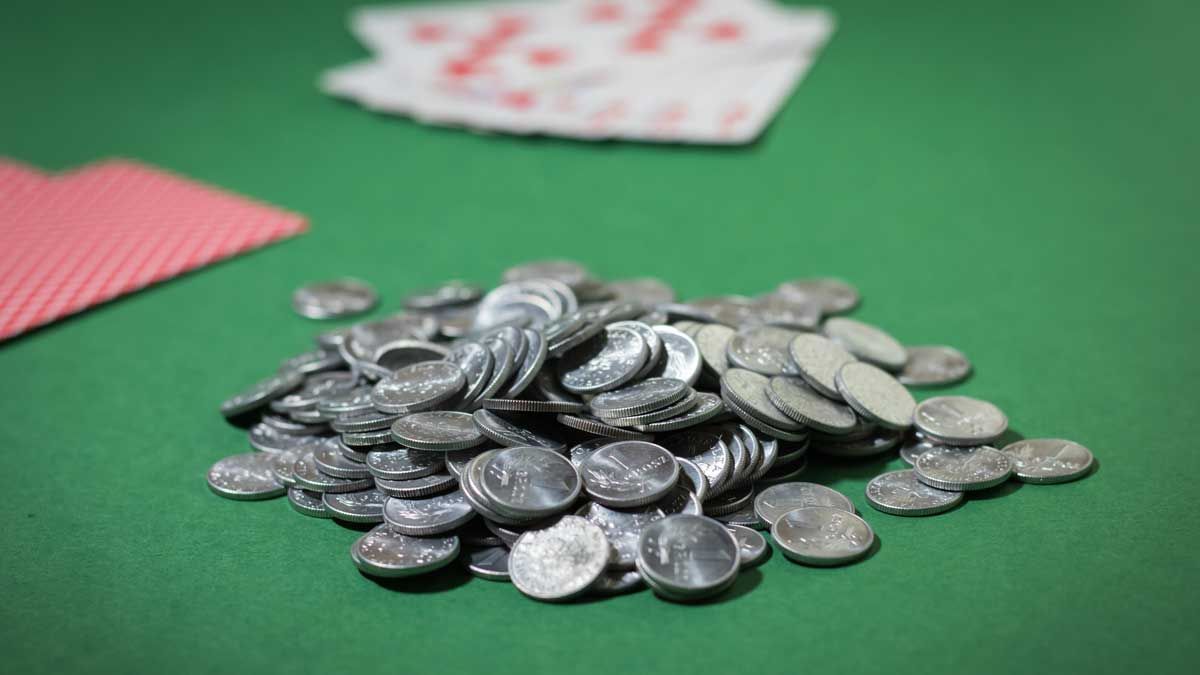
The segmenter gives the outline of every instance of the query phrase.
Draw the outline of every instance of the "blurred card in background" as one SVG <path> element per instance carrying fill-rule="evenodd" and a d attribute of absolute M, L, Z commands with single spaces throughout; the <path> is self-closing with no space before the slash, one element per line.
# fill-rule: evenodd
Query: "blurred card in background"
<path fill-rule="evenodd" d="M 304 231 L 308 225 L 302 216 L 129 160 L 106 160 L 60 174 L 50 174 L 0 156 L 0 306 L 0 341 L 146 286 Z"/>
<path fill-rule="evenodd" d="M 529 0 L 522 2 L 475 2 L 427 6 L 367 7 L 351 13 L 350 30 L 374 55 L 373 59 L 329 70 L 321 77 L 321 89 L 372 110 L 408 116 L 429 123 L 520 134 L 544 134 L 586 139 L 620 138 L 644 141 L 737 144 L 757 139 L 834 31 L 833 15 L 823 9 L 781 7 L 768 0 Z"/>

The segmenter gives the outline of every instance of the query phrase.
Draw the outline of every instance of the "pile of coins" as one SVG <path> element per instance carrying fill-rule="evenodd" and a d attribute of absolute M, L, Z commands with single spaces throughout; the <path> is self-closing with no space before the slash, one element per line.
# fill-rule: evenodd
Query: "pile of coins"
<path fill-rule="evenodd" d="M 223 416 L 247 430 L 253 451 L 221 459 L 208 473 L 208 485 L 219 495 L 237 500 L 284 496 L 301 515 L 377 525 L 354 543 L 349 558 L 367 576 L 396 577 L 430 572 L 458 560 L 476 577 L 508 581 L 530 598 L 558 602 L 586 594 L 617 594 L 647 587 L 662 598 L 686 603 L 716 596 L 772 553 L 763 529 L 786 558 L 804 565 L 839 565 L 865 558 L 874 548 L 875 534 L 843 493 L 802 479 L 810 451 L 841 458 L 874 458 L 895 451 L 914 468 L 876 476 L 866 488 L 867 503 L 885 515 L 926 516 L 953 510 L 969 492 L 996 487 L 1011 478 L 1030 483 L 1056 483 L 1084 476 L 1093 466 L 1092 453 L 1077 443 L 1051 439 L 1016 440 L 999 449 L 991 446 L 1008 433 L 1008 419 L 994 404 L 964 396 L 939 396 L 917 403 L 907 387 L 944 386 L 968 378 L 972 367 L 960 352 L 945 346 L 905 346 L 877 327 L 841 315 L 859 305 L 858 291 L 837 279 L 799 279 L 757 297 L 724 296 L 679 302 L 670 286 L 654 278 L 602 282 L 574 261 L 544 261 L 511 268 L 491 292 L 457 280 L 408 296 L 400 313 L 317 334 L 315 350 L 285 360 L 274 374 L 221 404 Z M 299 289 L 292 301 L 298 313 L 310 318 L 342 317 L 374 307 L 377 294 L 364 282 L 344 279 Z"/>

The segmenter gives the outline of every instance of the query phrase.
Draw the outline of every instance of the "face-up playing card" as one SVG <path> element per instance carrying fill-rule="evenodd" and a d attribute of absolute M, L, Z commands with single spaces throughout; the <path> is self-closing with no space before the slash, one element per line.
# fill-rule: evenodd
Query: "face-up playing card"
<path fill-rule="evenodd" d="M 0 231 L 5 245 L 0 248 L 0 341 L 153 283 L 304 231 L 306 224 L 304 217 L 150 167 L 126 160 L 109 160 L 58 175 L 47 175 L 0 158 Z"/>
<path fill-rule="evenodd" d="M 547 0 L 541 1 L 365 8 L 351 15 L 351 30 L 377 55 L 375 60 L 327 72 L 321 84 L 327 92 L 359 101 L 363 106 L 433 122 L 517 133 L 546 133 L 576 137 L 720 143 L 746 142 L 758 136 L 833 31 L 833 19 L 826 11 L 782 9 L 765 0 Z"/>

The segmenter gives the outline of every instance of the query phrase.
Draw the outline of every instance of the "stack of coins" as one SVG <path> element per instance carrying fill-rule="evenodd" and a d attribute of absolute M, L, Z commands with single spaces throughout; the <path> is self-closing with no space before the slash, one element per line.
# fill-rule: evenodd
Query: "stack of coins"
<path fill-rule="evenodd" d="M 349 551 L 352 562 L 367 576 L 396 577 L 431 572 L 457 560 L 475 577 L 507 581 L 534 600 L 565 601 L 586 594 L 612 595 L 648 587 L 667 601 L 694 602 L 717 596 L 736 582 L 738 573 L 763 562 L 772 552 L 765 530 L 786 559 L 811 567 L 844 564 L 868 557 L 876 536 L 845 494 L 803 479 L 810 451 L 837 458 L 877 457 L 895 451 L 914 468 L 879 475 L 866 486 L 866 502 L 886 515 L 923 516 L 950 511 L 974 491 L 995 489 L 1007 480 L 1052 484 L 1083 476 L 1093 467 L 1092 453 L 1077 443 L 1052 439 L 1014 440 L 1000 449 L 991 446 L 1007 434 L 1007 417 L 986 400 L 943 395 L 918 403 L 907 388 L 950 385 L 968 378 L 972 368 L 962 353 L 945 346 L 906 346 L 876 326 L 842 316 L 860 304 L 857 290 L 835 279 L 800 279 L 757 297 L 723 296 L 679 302 L 670 286 L 654 278 L 603 282 L 574 261 L 544 261 L 510 268 L 494 290 L 455 280 L 408 296 L 397 314 L 319 333 L 315 350 L 285 359 L 276 372 L 221 404 L 222 414 L 247 430 L 252 451 L 221 459 L 207 474 L 211 490 L 232 500 L 284 497 L 300 515 L 374 525 Z M 360 281 L 342 280 L 306 286 L 292 300 L 298 313 L 313 320 L 348 316 L 374 307 L 376 293 Z"/>

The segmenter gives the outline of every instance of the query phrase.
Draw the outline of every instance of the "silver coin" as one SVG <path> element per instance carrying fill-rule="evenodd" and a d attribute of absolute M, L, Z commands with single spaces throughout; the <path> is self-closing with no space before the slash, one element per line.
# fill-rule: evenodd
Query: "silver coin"
<path fill-rule="evenodd" d="M 690 515 L 674 515 L 647 525 L 643 530 L 639 542 L 636 562 L 638 571 L 655 592 L 670 600 L 699 600 L 718 594 L 731 586 L 736 578 L 740 562 L 740 555 L 736 539 L 723 524 L 707 517 Z"/>
<path fill-rule="evenodd" d="M 510 577 L 508 569 L 509 550 L 506 546 L 500 545 L 469 550 L 463 555 L 464 564 L 472 575 L 484 579 L 498 581 L 508 581 Z"/>
<path fill-rule="evenodd" d="M 333 517 L 325 507 L 322 493 L 314 492 L 293 486 L 288 488 L 287 496 L 289 503 L 295 511 L 307 516 L 319 518 L 328 518 Z"/>
<path fill-rule="evenodd" d="M 601 448 L 614 442 L 612 439 L 602 438 L 598 438 L 585 441 L 572 447 L 568 454 L 568 458 L 577 469 L 581 468 L 586 459 L 596 452 Z"/>
<path fill-rule="evenodd" d="M 950 445 L 975 446 L 987 444 L 997 439 L 1008 429 L 1008 419 L 1000 409 L 988 402 L 964 396 L 941 396 L 922 401 L 916 408 L 914 414 L 914 424 L 923 435 L 930 440 Z"/>
<path fill-rule="evenodd" d="M 354 461 L 346 457 L 339 451 L 337 438 L 331 438 L 313 451 L 313 458 L 319 470 L 326 475 L 341 478 L 365 478 L 371 474 L 364 463 Z"/>
<path fill-rule="evenodd" d="M 776 465 L 778 459 L 779 443 L 778 439 L 768 438 L 760 438 L 760 442 L 763 454 L 763 458 L 760 464 L 751 477 L 752 481 L 757 481 L 761 478 Z"/>
<path fill-rule="evenodd" d="M 870 435 L 860 437 L 854 436 L 832 437 L 813 442 L 812 447 L 823 454 L 838 457 L 860 458 L 878 455 L 893 449 L 901 443 L 904 437 L 903 432 L 875 427 Z"/>
<path fill-rule="evenodd" d="M 727 347 L 727 356 L 730 363 L 737 367 L 770 376 L 797 373 L 796 367 L 789 354 L 790 343 L 800 333 L 787 329 L 773 326 L 759 325 L 740 330 L 730 340 Z"/>
<path fill-rule="evenodd" d="M 748 455 L 748 463 L 744 473 L 737 482 L 738 485 L 751 482 L 753 476 L 763 461 L 763 455 L 762 444 L 758 439 L 753 430 L 745 425 L 737 425 L 737 432 L 742 444 L 746 448 Z"/>
<path fill-rule="evenodd" d="M 660 409 L 673 403 L 684 397 L 691 391 L 689 386 L 681 380 L 666 378 L 650 378 L 628 386 L 596 395 L 589 403 L 590 410 L 600 418 L 616 418 L 634 416 Z"/>
<path fill-rule="evenodd" d="M 639 321 L 628 320 L 609 323 L 608 327 L 621 328 L 627 328 L 638 333 L 646 344 L 648 349 L 647 359 L 641 370 L 635 375 L 634 379 L 639 380 L 648 376 L 650 372 L 657 368 L 665 356 L 665 350 L 661 339 L 651 326 Z"/>
<path fill-rule="evenodd" d="M 407 366 L 380 380 L 372 391 L 372 401 L 380 411 L 392 413 L 409 413 L 427 410 L 452 397 L 466 385 L 466 379 L 462 370 L 455 364 L 443 361 L 428 361 Z"/>
<path fill-rule="evenodd" d="M 309 436 L 329 431 L 325 423 L 311 424 L 302 423 L 273 414 L 264 414 L 260 423 L 256 427 L 262 425 L 282 434 L 290 436 Z"/>
<path fill-rule="evenodd" d="M 608 288 L 621 300 L 627 300 L 639 302 L 648 306 L 674 302 L 677 297 L 673 288 L 665 282 L 656 278 L 634 278 L 607 282 Z"/>
<path fill-rule="evenodd" d="M 721 324 L 708 324 L 701 327 L 697 332 L 694 339 L 700 352 L 705 367 L 717 377 L 723 374 L 729 367 L 729 360 L 727 354 L 729 346 L 736 333 L 733 329 Z"/>
<path fill-rule="evenodd" d="M 495 510 L 495 504 L 481 489 L 484 473 L 487 463 L 499 450 L 490 450 L 482 453 L 471 460 L 464 468 L 460 478 L 460 485 L 463 492 L 472 509 L 489 521 L 504 525 L 526 527 L 542 519 L 535 517 L 512 517 L 501 514 Z"/>
<path fill-rule="evenodd" d="M 517 425 L 499 416 L 488 410 L 478 410 L 473 413 L 473 421 L 482 434 L 495 442 L 508 447 L 534 446 L 558 452 L 562 450 L 564 446 L 563 442 L 526 427 Z"/>
<path fill-rule="evenodd" d="M 591 276 L 589 271 L 581 264 L 575 261 L 559 259 L 530 262 L 508 268 L 502 275 L 502 280 L 506 283 L 514 283 L 532 280 L 539 280 L 552 279 L 571 287 L 583 284 Z"/>
<path fill-rule="evenodd" d="M 696 392 L 696 404 L 684 414 L 659 421 L 635 425 L 634 428 L 644 433 L 655 433 L 679 430 L 700 425 L 725 412 L 724 403 L 720 397 L 707 392 Z"/>
<path fill-rule="evenodd" d="M 247 389 L 224 401 L 220 407 L 220 411 L 226 418 L 232 418 L 259 408 L 271 401 L 301 386 L 305 380 L 305 376 L 297 371 L 284 371 L 276 374 L 257 382 Z"/>
<path fill-rule="evenodd" d="M 604 418 L 605 422 L 614 426 L 625 427 L 635 427 L 674 418 L 678 418 L 697 406 L 700 400 L 695 390 L 688 390 L 683 398 L 663 408 L 638 415 L 626 417 L 616 417 Z"/>
<path fill-rule="evenodd" d="M 459 486 L 458 479 L 449 473 L 436 473 L 416 478 L 401 480 L 375 478 L 375 484 L 378 489 L 388 496 L 409 499 L 416 499 L 435 495 L 451 491 Z"/>
<path fill-rule="evenodd" d="M 349 522 L 366 523 L 378 523 L 383 521 L 383 503 L 389 497 L 377 489 L 373 488 L 367 490 L 342 493 L 325 493 L 322 498 L 323 503 L 326 509 L 333 518 Z"/>
<path fill-rule="evenodd" d="M 376 348 L 373 352 L 370 360 L 376 364 L 391 371 L 395 371 L 413 364 L 433 360 L 444 360 L 449 354 L 449 350 L 444 346 L 421 340 L 401 339 L 386 343 Z"/>
<path fill-rule="evenodd" d="M 278 453 L 288 451 L 296 451 L 314 448 L 322 442 L 322 438 L 309 435 L 302 436 L 284 433 L 265 423 L 259 423 L 252 426 L 248 433 L 248 441 L 251 447 L 266 453 Z"/>
<path fill-rule="evenodd" d="M 1075 442 L 1059 439 L 1026 439 L 1006 445 L 1001 451 L 1011 459 L 1017 479 L 1023 482 L 1047 484 L 1067 482 L 1084 476 L 1092 469 L 1094 458 L 1090 450 Z"/>
<path fill-rule="evenodd" d="M 361 432 L 351 432 L 343 433 L 340 438 L 341 442 L 346 446 L 354 448 L 368 448 L 393 443 L 390 429 L 377 430 Z M 352 455 L 348 455 L 353 459 L 358 459 Z"/>
<path fill-rule="evenodd" d="M 722 398 L 736 408 L 774 428 L 786 431 L 800 431 L 804 429 L 803 425 L 788 417 L 772 403 L 767 393 L 770 381 L 765 376 L 748 370 L 737 368 L 730 368 L 721 379 Z M 747 422 L 753 426 L 753 422 Z"/>
<path fill-rule="evenodd" d="M 845 434 L 855 429 L 858 419 L 852 408 L 832 400 L 822 395 L 809 385 L 802 378 L 789 376 L 778 376 L 770 379 L 767 394 L 772 403 L 782 412 L 795 421 L 817 430 L 832 434 Z"/>
<path fill-rule="evenodd" d="M 559 362 L 559 378 L 564 388 L 576 394 L 594 394 L 619 388 L 638 374 L 648 357 L 648 347 L 636 330 L 607 326 L 605 331 L 592 340 L 567 353 Z"/>
<path fill-rule="evenodd" d="M 905 386 L 888 373 L 868 363 L 857 362 L 847 364 L 839 371 L 836 380 L 839 391 L 850 406 L 867 420 L 889 429 L 902 430 L 911 427 L 916 402 Z"/>
<path fill-rule="evenodd" d="M 760 565 L 770 556 L 771 549 L 766 540 L 759 532 L 746 526 L 726 524 L 726 528 L 734 537 L 738 545 L 740 569 L 748 569 Z"/>
<path fill-rule="evenodd" d="M 463 371 L 467 383 L 460 394 L 464 403 L 471 403 L 478 399 L 480 395 L 490 382 L 494 362 L 491 350 L 477 342 L 469 341 L 460 344 L 453 348 L 447 356 L 445 360 L 456 365 Z"/>
<path fill-rule="evenodd" d="M 665 357 L 659 367 L 649 373 L 654 377 L 671 378 L 681 380 L 690 386 L 694 385 L 699 378 L 702 366 L 702 361 L 699 349 L 695 341 L 690 337 L 677 329 L 670 326 L 657 325 L 652 328 L 662 340 L 665 353 Z"/>
<path fill-rule="evenodd" d="M 690 490 L 696 495 L 697 499 L 703 502 L 707 497 L 709 489 L 707 477 L 696 463 L 689 459 L 681 457 L 676 457 L 675 460 L 679 467 L 681 476 L 688 481 Z"/>
<path fill-rule="evenodd" d="M 502 449 L 491 456 L 484 467 L 480 488 L 496 511 L 506 516 L 518 518 L 535 518 L 549 516 L 567 509 L 580 494 L 582 483 L 574 465 L 561 455 L 539 447 L 515 447 Z"/>
<path fill-rule="evenodd" d="M 800 334 L 789 344 L 789 353 L 801 376 L 808 384 L 824 396 L 841 401 L 841 395 L 836 388 L 836 374 L 846 364 L 856 360 L 852 354 L 834 341 L 820 335 L 812 334 Z"/>
<path fill-rule="evenodd" d="M 405 448 L 398 448 L 393 450 L 370 452 L 365 459 L 365 465 L 368 471 L 378 479 L 397 480 L 411 480 L 436 473 L 442 469 L 445 464 L 445 457 L 441 454 Z"/>
<path fill-rule="evenodd" d="M 378 320 L 357 323 L 351 327 L 349 336 L 344 343 L 358 360 L 368 360 L 380 346 L 396 340 L 407 339 L 432 340 L 438 333 L 439 327 L 437 318 L 427 314 L 414 314 L 400 313 Z"/>
<path fill-rule="evenodd" d="M 672 454 L 660 445 L 642 441 L 619 441 L 601 448 L 585 460 L 579 470 L 585 490 L 591 499 L 603 505 L 616 508 L 630 508 L 650 503 L 659 499 L 673 488 L 678 479 L 680 470 Z"/>
<path fill-rule="evenodd" d="M 294 463 L 301 455 L 300 450 L 289 450 L 272 454 L 270 462 L 270 467 L 276 478 L 276 480 L 286 486 L 290 487 L 295 485 L 295 480 L 293 472 L 293 467 Z"/>
<path fill-rule="evenodd" d="M 826 336 L 836 342 L 858 358 L 893 372 L 899 372 L 907 361 L 907 352 L 897 340 L 877 327 L 850 318 L 834 317 L 825 322 L 822 329 Z"/>
<path fill-rule="evenodd" d="M 587 590 L 603 573 L 610 557 L 611 547 L 602 529 L 584 519 L 574 516 L 566 516 L 546 529 L 527 531 L 519 537 L 513 546 L 509 559 L 510 578 L 519 591 L 532 598 L 544 601 L 562 601 L 578 596 Z"/>
<path fill-rule="evenodd" d="M 346 364 L 335 349 L 323 348 L 319 349 L 297 355 L 281 362 L 278 372 L 295 371 L 306 374 L 342 368 Z"/>
<path fill-rule="evenodd" d="M 460 489 L 448 493 L 425 498 L 411 499 L 388 497 L 383 504 L 383 518 L 397 532 L 414 536 L 427 536 L 449 532 L 467 523 L 475 514 Z"/>
<path fill-rule="evenodd" d="M 691 429 L 663 436 L 658 439 L 660 445 L 676 456 L 691 460 L 698 466 L 707 479 L 710 492 L 717 492 L 732 475 L 733 465 L 733 458 L 727 446 L 720 436 L 709 431 L 695 430 Z"/>
<path fill-rule="evenodd" d="M 469 413 L 449 411 L 426 411 L 401 417 L 391 426 L 391 437 L 398 443 L 406 447 L 429 451 L 449 451 L 460 450 L 476 446 L 484 442 L 485 438 L 474 423 L 473 416 Z"/>
<path fill-rule="evenodd" d="M 860 559 L 868 553 L 875 540 L 874 532 L 864 520 L 856 515 L 836 508 L 821 506 L 812 506 L 791 510 L 777 519 L 771 529 L 772 537 L 787 558 L 799 563 L 815 566 L 828 566 L 844 564 Z"/>
<path fill-rule="evenodd" d="M 749 454 L 742 442 L 738 429 L 738 425 L 728 423 L 704 427 L 702 431 L 710 431 L 720 436 L 730 453 L 732 464 L 730 474 L 724 483 L 718 489 L 714 489 L 709 495 L 710 500 L 714 499 L 742 480 L 745 476 L 748 468 Z"/>
<path fill-rule="evenodd" d="M 608 567 L 619 569 L 633 569 L 635 565 L 639 538 L 642 531 L 648 524 L 666 517 L 669 513 L 655 503 L 638 507 L 625 509 L 615 509 L 593 502 L 588 502 L 578 509 L 575 514 L 586 519 L 603 530 L 614 551 Z"/>
<path fill-rule="evenodd" d="M 499 335 L 494 334 L 484 338 L 481 343 L 490 351 L 493 361 L 493 366 L 487 384 L 474 400 L 464 402 L 471 407 L 480 400 L 496 396 L 510 381 L 520 365 L 516 360 L 516 355 L 511 343 L 505 340 Z"/>
<path fill-rule="evenodd" d="M 813 302 L 800 301 L 776 292 L 761 295 L 753 299 L 754 319 L 762 323 L 806 332 L 816 330 L 822 317 L 822 308 Z"/>
<path fill-rule="evenodd" d="M 292 300 L 293 309 L 302 316 L 314 319 L 323 319 L 348 316 L 367 312 L 377 304 L 378 297 L 373 288 L 365 282 L 354 279 L 346 278 L 309 284 L 298 289 L 293 293 Z"/>
<path fill-rule="evenodd" d="M 482 447 L 478 447 L 466 450 L 450 452 L 443 455 L 447 472 L 459 479 L 461 479 L 464 470 L 471 460 L 492 448 Z"/>
<path fill-rule="evenodd" d="M 771 485 L 757 494 L 754 499 L 755 512 L 761 520 L 772 525 L 785 514 L 795 509 L 816 506 L 836 508 L 853 514 L 855 510 L 852 501 L 841 493 L 825 486 L 808 482 L 788 482 Z"/>
<path fill-rule="evenodd" d="M 752 503 L 755 495 L 752 485 L 743 485 L 732 489 L 728 489 L 718 496 L 710 498 L 703 506 L 704 514 L 711 517 L 715 517 L 738 511 Z"/>
<path fill-rule="evenodd" d="M 225 498 L 237 500 L 253 500 L 274 498 L 285 494 L 288 488 L 278 481 L 271 468 L 272 454 L 260 452 L 251 452 L 229 456 L 218 461 L 207 472 L 207 483 L 214 493 Z"/>
<path fill-rule="evenodd" d="M 917 432 L 913 432 L 905 438 L 900 448 L 899 454 L 901 459 L 910 466 L 915 465 L 916 459 L 922 454 L 936 445 L 926 439 Z"/>
<path fill-rule="evenodd" d="M 547 344 L 540 333 L 526 328 L 523 332 L 526 343 L 526 352 L 511 381 L 503 392 L 503 397 L 511 399 L 520 395 L 531 385 L 537 375 L 541 370 L 548 355 Z"/>
<path fill-rule="evenodd" d="M 907 362 L 897 377 L 901 383 L 907 386 L 943 386 L 960 382 L 968 377 L 972 369 L 969 360 L 959 351 L 949 346 L 911 346 L 906 348 Z"/>
<path fill-rule="evenodd" d="M 642 587 L 643 583 L 640 574 L 635 570 L 605 570 L 589 590 L 590 592 L 598 595 L 609 596 L 617 595 L 634 591 Z"/>
<path fill-rule="evenodd" d="M 917 477 L 921 482 L 939 489 L 957 491 L 970 491 L 990 488 L 1006 481 L 1012 475 L 1012 463 L 1007 455 L 989 446 L 967 448 L 938 446 L 924 453 L 918 458 L 914 468 Z"/>
<path fill-rule="evenodd" d="M 356 412 L 373 411 L 373 405 L 371 401 L 371 386 L 357 386 L 356 387 L 335 392 L 321 397 L 316 404 L 317 410 L 324 415 L 333 418 L 343 414 Z"/>
<path fill-rule="evenodd" d="M 636 440 L 649 441 L 653 438 L 641 433 L 607 424 L 602 419 L 584 415 L 576 415 L 558 414 L 556 419 L 561 425 L 591 434 L 618 440 Z"/>
<path fill-rule="evenodd" d="M 551 414 L 569 413 L 567 414 L 582 412 L 585 408 L 584 404 L 577 402 L 551 401 L 516 399 L 498 399 L 493 398 L 480 400 L 483 409 L 491 411 Z"/>
<path fill-rule="evenodd" d="M 483 289 L 478 286 L 457 280 L 450 280 L 434 288 L 419 291 L 406 297 L 404 301 L 405 308 L 411 310 L 431 310 L 471 303 L 480 299 L 483 295 Z"/>
<path fill-rule="evenodd" d="M 785 282 L 778 287 L 778 293 L 795 301 L 815 304 L 825 314 L 836 314 L 850 311 L 860 303 L 860 295 L 854 287 L 846 282 L 835 278 L 806 278 Z"/>
<path fill-rule="evenodd" d="M 382 524 L 358 539 L 351 548 L 351 557 L 357 567 L 365 574 L 380 577 L 402 577 L 430 572 L 445 566 L 458 557 L 460 544 L 457 537 L 411 537 L 396 531 L 386 524 Z"/>
<path fill-rule="evenodd" d="M 761 520 L 754 511 L 753 499 L 739 510 L 713 517 L 717 520 L 727 525 L 737 525 L 746 527 L 757 530 L 762 530 L 769 529 L 769 525 Z"/>
<path fill-rule="evenodd" d="M 293 475 L 297 487 L 316 492 L 350 492 L 368 489 L 373 485 L 373 480 L 369 478 L 342 478 L 331 476 L 320 471 L 311 450 L 300 457 L 293 465 Z"/>
<path fill-rule="evenodd" d="M 877 476 L 868 483 L 865 492 L 868 503 L 874 508 L 885 513 L 906 516 L 922 516 L 940 514 L 953 508 L 963 501 L 963 493 L 938 489 L 918 481 L 914 471 L 910 469 L 890 472 Z"/>
<path fill-rule="evenodd" d="M 345 433 L 357 433 L 389 429 L 394 421 L 399 418 L 399 414 L 381 413 L 373 408 L 340 414 L 331 421 L 330 425 L 334 431 Z M 366 389 L 368 399 L 369 401 L 370 390 Z"/>

